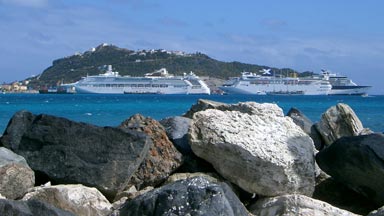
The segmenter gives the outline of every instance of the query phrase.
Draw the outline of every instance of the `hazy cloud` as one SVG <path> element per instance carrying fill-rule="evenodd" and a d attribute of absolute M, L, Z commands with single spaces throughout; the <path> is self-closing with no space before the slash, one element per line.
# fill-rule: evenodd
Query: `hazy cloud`
<path fill-rule="evenodd" d="M 186 27 L 188 24 L 185 22 L 179 19 L 168 17 L 164 17 L 160 19 L 159 22 L 160 23 L 163 25 L 173 27 Z"/>
<path fill-rule="evenodd" d="M 261 21 L 261 24 L 269 29 L 275 30 L 280 29 L 286 26 L 287 26 L 287 22 L 283 20 L 279 19 L 265 19 Z"/>

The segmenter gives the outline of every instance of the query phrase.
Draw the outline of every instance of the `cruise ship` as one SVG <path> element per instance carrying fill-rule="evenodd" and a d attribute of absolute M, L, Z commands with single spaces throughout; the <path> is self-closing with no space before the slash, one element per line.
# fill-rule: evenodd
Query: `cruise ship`
<path fill-rule="evenodd" d="M 259 72 L 262 72 L 262 75 L 258 75 L 254 73 L 248 72 L 242 72 L 241 77 L 235 77 L 230 79 L 221 86 L 220 89 L 229 94 L 259 94 L 263 95 L 270 94 L 293 95 L 326 95 L 330 92 L 332 87 L 326 77 L 323 79 L 308 78 L 304 79 L 288 77 L 277 77 L 270 74 L 270 69 L 264 69 Z"/>
<path fill-rule="evenodd" d="M 335 73 L 331 73 L 330 71 L 322 69 L 322 77 L 328 77 L 329 79 L 330 84 L 332 85 L 332 90 L 328 93 L 331 95 L 367 95 L 367 91 L 372 87 L 370 86 L 364 86 L 358 85 L 346 76 L 338 75 Z"/>
<path fill-rule="evenodd" d="M 74 86 L 77 93 L 86 93 L 109 94 L 210 94 L 210 90 L 206 83 L 193 73 L 185 74 L 182 76 L 174 76 L 169 74 L 165 68 L 163 68 L 152 73 L 148 73 L 143 77 L 122 76 L 117 72 L 112 71 L 112 67 L 110 64 L 107 71 L 103 74 L 88 76 L 84 77 L 76 83 L 66 84 L 66 86 Z"/>

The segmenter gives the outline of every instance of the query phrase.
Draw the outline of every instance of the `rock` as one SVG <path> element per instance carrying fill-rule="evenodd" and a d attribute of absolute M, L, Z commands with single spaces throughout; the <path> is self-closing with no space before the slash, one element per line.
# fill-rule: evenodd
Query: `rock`
<path fill-rule="evenodd" d="M 35 176 L 33 170 L 29 167 L 24 158 L 3 147 L 0 147 L 0 194 L 1 194 L 9 199 L 14 199 L 21 198 L 28 190 L 28 189 L 33 187 L 35 183 Z"/>
<path fill-rule="evenodd" d="M 371 211 L 378 208 L 378 206 L 373 204 L 369 199 L 358 193 L 352 190 L 346 186 L 336 181 L 331 177 L 327 175 L 323 172 L 323 176 L 328 176 L 328 178 L 325 177 L 316 185 L 314 194 L 313 194 L 312 198 L 325 202 L 335 207 L 346 210 L 353 213 L 361 215 L 367 215 Z"/>
<path fill-rule="evenodd" d="M 193 118 L 193 114 L 197 112 L 202 111 L 208 109 L 217 109 L 220 107 L 226 107 L 227 105 L 227 104 L 219 102 L 203 99 L 199 99 L 197 103 L 197 104 L 192 105 L 192 107 L 182 116 L 190 119 Z"/>
<path fill-rule="evenodd" d="M 120 209 L 123 204 L 133 199 L 154 189 L 153 187 L 149 186 L 139 191 L 138 192 L 134 186 L 131 186 L 128 190 L 122 191 L 124 192 L 119 193 L 115 199 L 116 201 L 112 203 L 113 207 L 113 211 L 114 210 Z"/>
<path fill-rule="evenodd" d="M 384 216 L 384 206 L 380 208 L 369 213 L 367 216 Z"/>
<path fill-rule="evenodd" d="M 4 199 L 0 199 L 0 211 L 1 215 L 8 216 L 14 215 L 21 216 L 72 216 L 76 216 L 70 212 L 59 209 L 51 205 L 37 200 L 19 201 L 10 200 Z"/>
<path fill-rule="evenodd" d="M 189 178 L 191 179 L 177 181 L 148 192 L 124 204 L 115 215 L 127 216 L 130 215 L 229 215 L 227 216 L 236 215 L 248 215 L 248 213 L 244 206 L 226 184 L 220 183 L 213 183 L 203 177 Z"/>
<path fill-rule="evenodd" d="M 348 216 L 357 215 L 350 212 L 334 207 L 327 203 L 317 200 L 311 198 L 303 195 L 295 194 L 293 195 L 284 195 L 276 197 L 265 198 L 258 200 L 255 204 L 250 207 L 250 212 L 255 215 L 262 216 L 274 216 L 293 215 L 297 216 L 318 215 L 316 216 L 325 215 L 339 215 Z"/>
<path fill-rule="evenodd" d="M 170 174 L 176 170 L 182 163 L 182 156 L 168 138 L 164 128 L 158 121 L 150 118 L 146 118 L 139 114 L 136 114 L 131 117 L 122 123 L 119 127 L 143 132 L 149 136 L 153 143 L 146 157 L 132 177 L 128 185 L 129 188 L 132 184 L 139 190 L 148 186 L 156 186 L 166 180 Z"/>
<path fill-rule="evenodd" d="M 288 113 L 287 116 L 291 117 L 295 124 L 299 126 L 303 131 L 311 137 L 314 142 L 315 148 L 318 150 L 322 149 L 323 147 L 322 139 L 320 135 L 312 121 L 299 110 L 296 108 L 291 108 Z"/>
<path fill-rule="evenodd" d="M 177 149 L 178 151 L 182 153 L 183 157 L 183 164 L 179 167 L 178 172 L 213 172 L 214 170 L 211 164 L 200 158 L 196 156 L 193 152 L 189 143 L 188 136 L 188 132 L 191 122 L 190 118 L 175 116 L 177 117 L 171 117 L 161 120 L 160 122 L 164 127 L 166 131 L 168 137 Z"/>
<path fill-rule="evenodd" d="M 330 108 L 322 115 L 321 119 L 318 123 L 314 124 L 321 135 L 326 145 L 330 145 L 339 138 L 346 136 L 354 136 L 367 134 L 372 133 L 369 129 L 364 129 L 363 125 L 352 109 L 346 104 L 340 103 Z"/>
<path fill-rule="evenodd" d="M 201 111 L 194 114 L 192 125 L 189 132 L 192 149 L 196 155 L 210 162 L 221 175 L 249 193 L 255 193 L 267 196 L 273 196 L 290 193 L 298 193 L 311 196 L 314 190 L 315 182 L 315 172 L 314 147 L 312 139 L 288 117 L 284 117 L 282 110 L 275 104 L 259 104 L 251 102 L 240 106 L 251 108 L 247 112 L 211 110 Z"/>
<path fill-rule="evenodd" d="M 339 139 L 330 146 L 319 152 L 316 156 L 316 160 L 321 169 L 338 181 L 346 185 L 357 192 L 372 200 L 379 206 L 384 205 L 384 135 L 379 133 L 352 137 L 344 137 Z"/>
<path fill-rule="evenodd" d="M 201 173 L 198 172 L 194 173 L 176 173 L 170 176 L 164 184 L 169 184 L 180 180 L 184 180 L 200 176 L 203 177 L 209 181 L 213 183 L 216 183 L 223 182 L 218 180 L 220 178 L 217 174 L 213 173 Z"/>
<path fill-rule="evenodd" d="M 161 120 L 160 123 L 162 124 L 166 131 L 166 133 L 171 142 L 174 144 L 178 151 L 184 155 L 187 155 L 192 154 L 192 151 L 188 141 L 188 131 L 190 126 L 191 120 L 190 118 L 175 116 L 176 117 L 171 117 Z"/>
<path fill-rule="evenodd" d="M 125 187 L 127 182 L 143 160 L 152 143 L 145 134 L 134 131 L 124 131 L 121 129 L 109 127 L 99 127 L 83 123 L 74 122 L 67 119 L 48 115 L 34 115 L 26 111 L 22 111 L 15 114 L 10 121 L 0 142 L 6 147 L 25 158 L 30 166 L 35 172 L 37 184 L 41 184 L 50 181 L 54 184 L 82 184 L 91 187 L 95 187 L 104 194 L 107 198 L 112 199 L 118 191 Z"/>
<path fill-rule="evenodd" d="M 109 202 L 96 188 L 92 188 L 86 187 L 82 185 L 54 185 L 56 186 L 42 187 L 36 187 L 30 192 L 26 194 L 23 198 L 24 201 L 31 200 L 38 200 L 47 203 L 51 204 L 57 208 L 65 210 L 72 213 L 76 215 L 89 216 L 102 216 L 110 214 L 112 205 Z"/>

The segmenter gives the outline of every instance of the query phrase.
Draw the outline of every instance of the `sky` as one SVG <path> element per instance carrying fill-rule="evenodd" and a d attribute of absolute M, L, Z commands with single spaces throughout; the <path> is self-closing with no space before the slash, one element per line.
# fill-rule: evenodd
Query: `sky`
<path fill-rule="evenodd" d="M 0 82 L 11 82 L 39 74 L 52 65 L 53 60 L 72 55 L 78 52 L 84 52 L 103 43 L 111 44 L 131 50 L 152 49 L 163 49 L 191 53 L 200 52 L 218 60 L 230 62 L 235 61 L 281 68 L 291 68 L 300 72 L 311 71 L 319 73 L 323 68 L 349 77 L 358 84 L 373 86 L 370 94 L 384 94 L 384 0 L 323 0 L 319 1 L 297 0 L 239 0 L 235 1 L 223 0 L 197 0 L 191 1 L 167 0 L 0 0 Z"/>

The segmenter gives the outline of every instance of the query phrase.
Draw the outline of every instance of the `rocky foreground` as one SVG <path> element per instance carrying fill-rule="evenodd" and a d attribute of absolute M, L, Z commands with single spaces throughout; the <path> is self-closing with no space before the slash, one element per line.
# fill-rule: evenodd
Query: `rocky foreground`
<path fill-rule="evenodd" d="M 299 110 L 292 108 L 286 116 L 277 104 L 260 104 L 253 102 L 226 104 L 200 99 L 184 116 L 172 117 L 159 121 L 137 114 L 124 121 L 117 127 L 101 127 L 43 114 L 36 115 L 26 111 L 18 111 L 11 119 L 0 140 L 0 215 L 187 215 L 371 215 L 384 215 L 384 134 L 375 133 L 364 127 L 352 109 L 347 104 L 339 104 L 326 110 L 318 123 L 313 123 Z"/>

